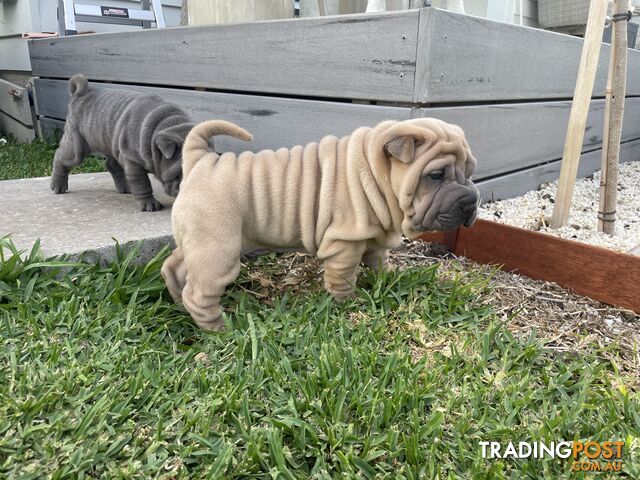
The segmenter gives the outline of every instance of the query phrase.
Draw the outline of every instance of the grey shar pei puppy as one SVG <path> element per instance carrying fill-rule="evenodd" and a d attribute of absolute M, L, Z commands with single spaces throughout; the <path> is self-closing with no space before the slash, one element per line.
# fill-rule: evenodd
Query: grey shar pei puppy
<path fill-rule="evenodd" d="M 111 89 L 99 90 L 89 87 L 86 76 L 78 74 L 72 77 L 69 82 L 71 96 L 64 132 L 54 157 L 51 188 L 56 194 L 68 191 L 68 179 L 71 168 L 79 164 L 91 153 L 103 154 L 106 158 L 106 167 L 112 176 L 117 190 L 121 193 L 132 193 L 142 211 L 156 211 L 163 207 L 154 197 L 148 173 L 152 173 L 162 182 L 165 192 L 172 196 L 177 196 L 182 176 L 182 147 L 185 137 L 193 125 L 188 115 L 177 106 L 164 101 L 160 97 Z"/>
<path fill-rule="evenodd" d="M 480 195 L 470 178 L 476 164 L 462 130 L 458 127 L 435 119 L 423 118 L 404 121 L 385 121 L 373 128 L 361 128 L 342 138 L 327 136 L 318 143 L 273 151 L 216 154 L 207 150 L 208 138 L 221 133 L 250 141 L 251 135 L 232 123 L 214 120 L 198 124 L 187 136 L 183 149 L 183 184 L 172 210 L 172 228 L 177 247 L 163 264 L 162 272 L 172 299 L 183 303 L 197 324 L 203 329 L 218 330 L 223 328 L 219 301 L 226 287 L 239 275 L 242 254 L 258 250 L 302 250 L 314 254 L 324 262 L 325 286 L 337 299 L 353 294 L 358 265 L 362 263 L 373 268 L 389 268 L 387 250 L 400 245 L 402 233 L 411 239 L 428 230 L 451 230 L 462 224 L 469 226 L 474 222 Z"/>

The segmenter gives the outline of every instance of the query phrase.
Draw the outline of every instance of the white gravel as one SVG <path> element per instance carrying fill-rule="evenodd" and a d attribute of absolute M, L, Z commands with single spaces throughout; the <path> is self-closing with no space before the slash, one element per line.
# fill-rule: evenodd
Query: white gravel
<path fill-rule="evenodd" d="M 620 164 L 618 191 L 618 199 L 615 235 L 611 236 L 597 231 L 597 215 L 599 207 L 599 186 L 600 170 L 590 178 L 580 179 L 576 182 L 573 195 L 573 202 L 567 226 L 556 230 L 547 226 L 553 211 L 557 182 L 543 184 L 538 191 L 531 191 L 520 197 L 484 204 L 480 210 L 479 217 L 490 220 L 603 247 L 618 251 L 627 252 L 640 245 L 640 161 Z"/>

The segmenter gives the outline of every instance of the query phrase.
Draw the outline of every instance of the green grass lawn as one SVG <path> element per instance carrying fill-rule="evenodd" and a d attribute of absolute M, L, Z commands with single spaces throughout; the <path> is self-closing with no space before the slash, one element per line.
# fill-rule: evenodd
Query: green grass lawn
<path fill-rule="evenodd" d="M 244 272 L 225 297 L 228 325 L 225 334 L 199 332 L 183 309 L 169 301 L 159 270 L 166 251 L 144 266 L 130 265 L 135 252 L 106 267 L 42 260 L 35 251 L 22 261 L 16 256 L 0 259 L 0 478 L 103 478 L 107 479 L 242 478 L 287 479 L 299 478 L 482 479 L 603 478 L 592 474 L 569 472 L 570 460 L 501 461 L 481 459 L 480 441 L 626 440 L 624 473 L 612 477 L 639 478 L 640 398 L 619 376 L 614 364 L 602 360 L 595 349 L 580 356 L 550 349 L 533 332 L 526 338 L 515 338 L 498 319 L 491 306 L 476 300 L 489 284 L 486 271 L 466 273 L 439 272 L 437 265 L 415 267 L 388 274 L 363 274 L 356 298 L 337 304 L 312 281 L 269 295 L 258 294 L 282 268 L 271 255 Z"/>
<path fill-rule="evenodd" d="M 50 140 L 46 141 L 37 139 L 30 144 L 19 143 L 12 140 L 0 143 L 0 180 L 4 180 L 37 177 L 47 176 L 51 175 L 52 162 L 57 145 L 55 141 Z M 74 168 L 72 173 L 85 173 L 100 172 L 105 170 L 104 163 L 101 159 L 93 156 L 88 158 L 79 166 Z"/>

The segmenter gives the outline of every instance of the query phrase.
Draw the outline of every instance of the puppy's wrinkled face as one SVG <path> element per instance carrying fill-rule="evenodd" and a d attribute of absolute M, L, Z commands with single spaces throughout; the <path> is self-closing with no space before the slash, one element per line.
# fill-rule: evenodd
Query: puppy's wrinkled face
<path fill-rule="evenodd" d="M 454 160 L 445 156 L 428 163 L 421 173 L 412 204 L 412 215 L 407 218 L 413 231 L 420 232 L 438 230 L 453 230 L 461 225 L 468 227 L 472 225 L 476 218 L 480 197 L 478 189 L 469 178 L 465 178 L 461 183 L 457 178 Z"/>
<path fill-rule="evenodd" d="M 180 185 L 182 178 L 182 162 L 181 145 L 176 145 L 172 156 L 168 157 L 163 154 L 160 160 L 160 175 L 158 176 L 161 181 L 166 194 L 174 197 L 178 195 Z"/>
<path fill-rule="evenodd" d="M 445 230 L 452 230 L 462 225 L 469 227 L 475 220 L 480 199 L 479 191 L 470 179 L 475 166 L 475 159 L 459 149 L 440 148 L 434 153 L 434 142 L 423 142 L 410 137 L 403 137 L 387 144 L 386 149 L 391 165 L 391 179 L 394 190 L 398 196 L 400 206 L 404 214 L 402 229 L 405 236 L 412 238 L 426 231 Z"/>
<path fill-rule="evenodd" d="M 182 178 L 182 147 L 185 138 L 194 124 L 189 123 L 185 123 L 164 129 L 154 134 L 153 141 L 153 157 L 155 173 L 158 178 L 162 183 L 166 194 L 174 197 L 178 195 L 180 185 Z"/>

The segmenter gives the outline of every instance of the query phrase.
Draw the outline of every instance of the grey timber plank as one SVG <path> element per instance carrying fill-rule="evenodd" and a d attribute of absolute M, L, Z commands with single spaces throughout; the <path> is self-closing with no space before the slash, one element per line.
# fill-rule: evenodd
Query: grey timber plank
<path fill-rule="evenodd" d="M 561 162 L 558 156 L 556 159 L 542 165 L 538 165 L 513 172 L 502 171 L 498 176 L 484 180 L 480 178 L 477 182 L 484 201 L 496 200 L 514 197 L 536 189 L 544 182 L 558 180 Z M 587 177 L 600 168 L 601 149 L 586 152 L 582 155 L 578 173 L 578 177 Z M 640 161 L 640 138 L 625 142 L 621 146 L 620 154 L 621 162 L 634 161 Z M 51 135 L 62 132 L 64 121 L 40 116 L 39 121 L 41 135 Z M 247 144 L 237 143 L 235 152 L 248 148 Z M 217 148 L 227 150 L 226 146 L 216 141 Z M 479 168 L 482 164 L 482 158 L 479 159 Z M 476 173 L 475 178 L 479 178 Z"/>
<path fill-rule="evenodd" d="M 34 99 L 36 114 L 58 119 L 65 119 L 67 114 L 68 104 L 70 100 L 70 93 L 67 81 L 34 78 Z M 125 86 L 114 86 L 117 88 L 133 89 L 135 87 Z M 102 85 L 100 84 L 91 84 L 94 85 Z"/>
<path fill-rule="evenodd" d="M 473 153 L 479 162 L 474 177 L 479 179 L 490 177 L 555 160 L 562 158 L 571 102 L 545 102 L 415 109 L 413 115 L 417 117 L 432 116 L 460 126 L 464 130 Z M 583 151 L 593 150 L 601 147 L 602 140 L 604 100 L 592 100 L 583 145 Z M 640 98 L 628 98 L 625 107 L 622 139 L 626 141 L 640 137 Z"/>
<path fill-rule="evenodd" d="M 11 117 L 26 126 L 33 126 L 33 121 L 29 101 L 28 93 L 27 89 L 2 79 L 0 79 L 0 111 Z"/>
<path fill-rule="evenodd" d="M 475 17 L 462 15 L 433 8 L 420 10 L 416 85 L 414 101 L 428 103 L 573 98 L 583 40 L 577 37 Z M 604 97 L 610 46 L 603 43 L 598 66 L 598 72 L 594 90 L 594 97 Z M 640 72 L 640 51 L 629 49 L 628 54 L 628 72 Z M 628 76 L 627 95 L 640 95 L 640 76 L 632 74 Z"/>
<path fill-rule="evenodd" d="M 547 102 L 417 109 L 269 97 L 111 84 L 93 83 L 96 88 L 124 89 L 155 94 L 182 107 L 197 121 L 213 118 L 221 118 L 237 123 L 254 134 L 254 140 L 250 145 L 223 136 L 216 140 L 216 149 L 232 151 L 273 149 L 316 141 L 326 135 L 345 136 L 359 126 L 372 126 L 385 119 L 403 120 L 412 117 L 432 116 L 461 126 L 465 131 L 478 163 L 476 178 L 486 178 L 559 159 L 562 155 L 571 102 Z M 65 119 L 69 93 L 66 80 L 35 79 L 36 108 L 39 115 L 52 118 Z M 603 100 L 593 100 L 583 147 L 585 151 L 599 148 L 602 142 Z M 640 99 L 630 98 L 626 103 L 622 140 L 640 138 Z"/>
<path fill-rule="evenodd" d="M 419 10 L 378 14 L 356 15 L 259 22 L 244 24 L 173 28 L 76 36 L 30 41 L 29 47 L 34 77 L 67 78 L 80 71 L 95 80 L 157 85 L 197 87 L 225 90 L 288 94 L 301 96 L 398 101 L 412 101 L 413 95 Z"/>
<path fill-rule="evenodd" d="M 557 160 L 544 165 L 538 166 L 486 180 L 477 182 L 482 195 L 483 203 L 489 201 L 515 197 L 533 190 L 537 190 L 542 183 L 556 181 L 559 177 L 561 161 Z M 591 175 L 600 168 L 602 151 L 600 149 L 585 153 L 581 157 L 578 172 L 578 177 L 583 178 Z M 637 139 L 621 144 L 620 157 L 620 162 L 640 161 L 640 139 Z"/>
<path fill-rule="evenodd" d="M 558 180 L 562 160 L 555 160 L 543 165 L 539 165 L 515 172 L 503 174 L 489 179 L 476 181 L 482 195 L 483 203 L 489 201 L 515 197 L 532 190 L 537 190 L 542 183 Z M 584 153 L 579 164 L 578 177 L 582 178 L 591 175 L 600 168 L 601 150 L 599 149 Z M 640 161 L 640 139 L 635 139 L 621 144 L 620 155 L 620 162 Z M 40 124 L 42 131 L 46 134 L 52 134 L 57 128 L 61 133 L 64 123 L 63 121 L 41 117 Z"/>
<path fill-rule="evenodd" d="M 93 83 L 96 88 L 125 89 L 138 92 L 155 94 L 184 108 L 196 122 L 214 118 L 224 119 L 238 124 L 254 135 L 254 142 L 248 143 L 225 137 L 218 137 L 215 141 L 216 149 L 230 151 L 273 149 L 316 141 L 326 135 L 343 136 L 364 125 L 374 125 L 384 120 L 391 119 L 401 120 L 411 118 L 411 109 L 403 107 L 386 107 L 371 105 L 357 105 L 349 103 L 317 101 L 187 90 Z M 66 81 L 45 79 L 35 79 L 36 107 L 38 115 L 59 119 L 65 119 L 69 95 Z"/>
<path fill-rule="evenodd" d="M 40 116 L 38 119 L 38 136 L 41 138 L 53 139 L 62 135 L 64 127 L 64 121 Z"/>
<path fill-rule="evenodd" d="M 11 135 L 21 142 L 30 142 L 35 139 L 35 132 L 33 127 L 24 125 L 13 118 L 7 115 L 3 112 L 0 112 L 0 132 Z"/>

